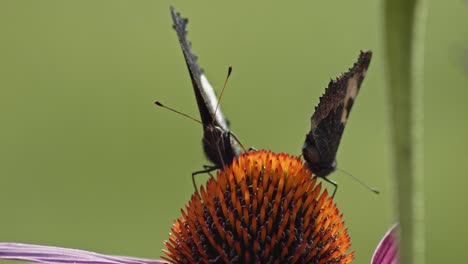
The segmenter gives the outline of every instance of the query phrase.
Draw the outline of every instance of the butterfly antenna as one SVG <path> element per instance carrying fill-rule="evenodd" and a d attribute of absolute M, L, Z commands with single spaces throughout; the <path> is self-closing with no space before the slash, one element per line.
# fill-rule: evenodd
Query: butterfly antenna
<path fill-rule="evenodd" d="M 342 172 L 351 177 L 363 186 L 365 187 L 376 194 L 379 194 L 380 192 L 380 191 L 370 186 L 362 181 L 358 178 L 344 170 L 337 168 L 337 170 Z"/>
<path fill-rule="evenodd" d="M 223 95 L 227 85 L 227 82 L 232 72 L 232 66 L 230 65 L 228 69 L 227 77 L 226 78 L 224 83 L 223 88 L 221 91 L 220 95 L 219 95 L 217 104 L 214 113 L 213 111 L 213 115 L 217 115 L 216 114 L 219 108 L 221 99 Z M 215 119 L 213 116 L 213 124 L 215 120 Z"/>
<path fill-rule="evenodd" d="M 228 72 L 222 89 L 218 98 L 218 101 L 214 112 L 213 113 L 213 118 L 212 116 L 213 123 L 214 125 L 215 119 L 216 121 L 215 117 L 220 105 L 221 99 L 227 86 L 227 83 L 232 72 L 232 65 L 230 65 L 228 69 Z M 230 132 L 230 134 L 234 139 L 240 145 L 244 152 L 248 152 L 244 145 L 241 142 L 234 133 Z"/>
<path fill-rule="evenodd" d="M 153 102 L 158 106 L 166 109 L 170 111 L 174 112 L 190 119 L 200 124 L 202 124 L 203 123 L 199 120 L 186 114 L 169 107 L 164 105 L 160 102 L 158 101 Z"/>

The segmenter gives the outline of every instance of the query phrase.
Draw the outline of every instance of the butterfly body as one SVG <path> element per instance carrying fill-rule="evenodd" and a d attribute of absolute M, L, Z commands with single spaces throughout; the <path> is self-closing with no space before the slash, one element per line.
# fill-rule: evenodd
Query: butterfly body
<path fill-rule="evenodd" d="M 240 149 L 233 146 L 237 146 L 237 142 L 235 142 L 232 135 L 230 131 L 224 129 L 218 126 L 212 125 L 208 125 L 204 127 L 204 133 L 202 141 L 204 152 L 206 156 L 216 167 L 221 168 L 226 164 L 230 164 L 234 158 L 240 155 Z"/>
<path fill-rule="evenodd" d="M 327 176 L 336 169 L 337 164 L 336 159 L 336 154 L 351 110 L 371 60 L 372 52 L 361 52 L 358 60 L 349 71 L 329 83 L 328 87 L 325 91 L 311 118 L 311 128 L 306 137 L 302 150 L 303 157 L 308 166 L 315 175 L 323 178 Z"/>

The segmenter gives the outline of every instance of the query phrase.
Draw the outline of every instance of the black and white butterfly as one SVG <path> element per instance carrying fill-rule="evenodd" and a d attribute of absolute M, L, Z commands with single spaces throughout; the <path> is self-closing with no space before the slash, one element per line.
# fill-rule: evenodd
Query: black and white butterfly
<path fill-rule="evenodd" d="M 232 162 L 233 159 L 242 153 L 242 149 L 236 137 L 230 132 L 228 122 L 224 116 L 218 104 L 218 100 L 214 91 L 203 72 L 201 68 L 197 63 L 197 58 L 191 50 L 191 44 L 187 38 L 187 31 L 186 27 L 189 20 L 181 17 L 171 6 L 171 13 L 174 23 L 173 27 L 177 34 L 188 69 L 192 83 L 203 126 L 203 136 L 202 143 L 204 152 L 207 157 L 214 165 L 210 166 L 205 165 L 203 170 L 192 173 L 193 182 L 196 190 L 194 178 L 195 174 L 208 173 L 214 170 L 219 169 Z"/>
<path fill-rule="evenodd" d="M 302 149 L 303 156 L 308 166 L 315 175 L 322 178 L 335 186 L 335 194 L 337 187 L 336 183 L 326 178 L 329 174 L 335 170 L 337 165 L 336 158 L 337 151 L 343 134 L 344 129 L 348 120 L 350 112 L 365 76 L 371 60 L 372 54 L 369 50 L 368 52 L 361 52 L 357 61 L 350 69 L 335 80 L 330 81 L 315 110 L 311 118 L 311 127 L 310 131 L 306 136 L 305 142 Z"/>

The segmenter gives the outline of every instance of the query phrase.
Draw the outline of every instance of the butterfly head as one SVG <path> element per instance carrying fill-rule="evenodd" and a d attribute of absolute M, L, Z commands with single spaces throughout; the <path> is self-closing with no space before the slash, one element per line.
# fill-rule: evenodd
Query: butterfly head
<path fill-rule="evenodd" d="M 322 157 L 314 143 L 315 142 L 308 142 L 306 141 L 302 149 L 302 153 L 305 161 L 306 161 L 308 167 L 314 175 L 321 177 L 326 177 L 331 173 L 336 170 L 337 163 L 335 158 L 331 161 L 324 161 L 323 157 Z"/>
<path fill-rule="evenodd" d="M 328 176 L 328 175 L 336 170 L 336 160 L 334 160 L 332 164 L 310 164 L 309 167 L 314 175 L 315 175 L 322 178 Z"/>

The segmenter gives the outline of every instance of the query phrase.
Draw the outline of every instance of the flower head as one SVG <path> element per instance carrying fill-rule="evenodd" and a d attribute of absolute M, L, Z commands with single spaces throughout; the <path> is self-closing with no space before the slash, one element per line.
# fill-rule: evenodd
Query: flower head
<path fill-rule="evenodd" d="M 316 179 L 299 158 L 283 154 L 260 151 L 243 154 L 231 164 L 218 173 L 217 178 L 208 180 L 206 189 L 202 188 L 200 194 L 194 194 L 190 202 L 182 212 L 182 216 L 174 222 L 169 240 L 165 243 L 167 248 L 165 259 L 172 263 L 349 263 L 355 258 L 353 253 L 347 253 L 350 246 L 350 240 L 339 212 L 326 190 L 322 192 L 320 184 L 316 184 Z M 162 261 L 128 257 L 106 255 L 80 250 L 46 246 L 11 243 L 0 243 L 0 259 L 11 259 L 50 264 L 150 264 L 167 263 Z"/>
<path fill-rule="evenodd" d="M 176 263 L 350 263 L 354 258 L 354 254 L 345 252 L 350 248 L 350 240 L 341 215 L 326 190 L 321 193 L 321 184 L 316 184 L 316 179 L 298 157 L 264 151 L 246 153 L 240 156 L 231 164 L 219 172 L 216 179 L 212 178 L 206 183 L 206 189 L 202 187 L 200 194 L 194 194 L 179 219 L 174 222 L 169 239 L 166 243 L 165 260 Z"/>

